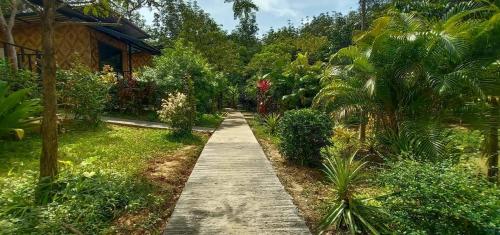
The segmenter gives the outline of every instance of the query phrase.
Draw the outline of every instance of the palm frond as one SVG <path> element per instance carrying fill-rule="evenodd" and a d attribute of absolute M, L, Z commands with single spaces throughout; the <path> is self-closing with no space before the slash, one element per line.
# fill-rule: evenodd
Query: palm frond
<path fill-rule="evenodd" d="M 25 119 L 39 110 L 39 100 L 25 100 L 29 92 L 29 89 L 25 89 L 21 90 L 8 94 L 9 88 L 6 83 L 0 83 L 0 133 L 1 135 L 5 134 L 13 129 L 20 128 L 24 127 Z"/>

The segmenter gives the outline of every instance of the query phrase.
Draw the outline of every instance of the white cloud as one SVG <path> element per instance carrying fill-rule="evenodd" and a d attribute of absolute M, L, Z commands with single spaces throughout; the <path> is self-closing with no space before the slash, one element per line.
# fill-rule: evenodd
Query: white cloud
<path fill-rule="evenodd" d="M 301 15 L 297 10 L 293 9 L 293 8 L 288 0 L 255 0 L 255 4 L 259 7 L 259 11 L 266 12 L 282 17 L 286 16 L 293 17 L 297 17 Z"/>
<path fill-rule="evenodd" d="M 345 13 L 357 9 L 358 0 L 253 0 L 260 9 L 257 16 L 257 20 L 260 30 L 261 35 L 270 28 L 278 28 L 286 25 L 290 22 L 298 26 L 301 22 L 307 22 L 313 18 L 306 18 L 307 16 L 311 17 L 326 12 L 335 11 Z M 203 10 L 211 14 L 211 16 L 229 32 L 235 28 L 239 21 L 234 20 L 231 4 L 223 2 L 225 0 L 197 0 Z M 151 24 L 153 19 L 153 12 L 146 8 L 140 10 L 146 18 L 148 24 Z"/>

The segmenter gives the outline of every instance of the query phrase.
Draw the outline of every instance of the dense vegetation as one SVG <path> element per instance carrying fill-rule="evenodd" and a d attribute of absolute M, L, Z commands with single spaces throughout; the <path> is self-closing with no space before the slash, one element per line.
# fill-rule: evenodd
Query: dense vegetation
<path fill-rule="evenodd" d="M 40 97 L 46 116 L 55 115 L 50 88 L 41 96 L 40 77 L 29 72 L 12 69 L 7 61 L 0 63 L 0 177 L 0 232 L 21 233 L 114 232 L 113 221 L 121 215 L 152 205 L 156 207 L 166 203 L 155 196 L 157 191 L 140 176 L 148 161 L 163 152 L 174 151 L 187 144 L 201 145 L 200 137 L 191 134 L 192 125 L 203 124 L 215 127 L 220 123 L 220 113 L 224 107 L 241 107 L 259 113 L 257 130 L 265 129 L 285 160 L 305 171 L 324 170 L 323 181 L 332 192 L 319 212 L 324 219 L 311 222 L 313 231 L 340 232 L 368 234 L 390 233 L 441 234 L 495 234 L 500 232 L 498 169 L 500 110 L 500 4 L 493 0 L 443 0 L 421 1 L 399 0 L 360 0 L 360 9 L 346 14 L 330 12 L 314 16 L 301 25 L 271 29 L 259 38 L 256 20 L 258 8 L 251 0 L 225 0 L 232 6 L 239 25 L 231 32 L 226 32 L 196 2 L 179 0 L 147 1 L 157 12 L 154 23 L 149 30 L 154 37 L 150 42 L 162 48 L 162 55 L 155 58 L 152 65 L 125 77 L 107 66 L 97 73 L 76 63 L 73 69 L 59 70 L 54 84 L 44 84 L 44 88 L 54 87 L 60 115 L 58 122 L 70 122 L 69 129 L 63 124 L 42 128 L 42 138 L 34 132 L 39 125 Z M 105 114 L 151 121 L 163 121 L 175 128 L 173 136 L 157 131 L 113 127 L 100 124 L 100 117 Z M 100 11 L 117 5 L 109 4 L 103 6 L 91 4 L 83 8 L 93 14 L 107 14 Z M 37 163 L 40 149 L 59 149 L 59 155 L 44 150 L 38 178 Z M 61 135 L 60 148 L 54 136 L 49 147 L 45 133 Z M 129 12 L 133 21 L 142 21 L 137 12 Z M 132 4 L 136 1 L 101 1 L 109 3 Z M 25 141 L 12 141 L 23 137 L 23 128 L 27 132 Z M 51 67 L 46 64 L 43 72 L 54 72 Z M 75 129 L 74 124 L 82 122 L 86 124 Z"/>
<path fill-rule="evenodd" d="M 314 108 L 329 114 L 334 123 L 330 146 L 323 149 L 326 176 L 336 193 L 322 221 L 313 222 L 318 230 L 359 233 L 452 233 L 494 234 L 499 230 L 498 203 L 498 133 L 500 81 L 499 55 L 500 27 L 498 5 L 491 1 L 458 1 L 451 3 L 444 1 L 416 2 L 410 1 L 369 2 L 365 28 L 355 24 L 363 17 L 354 12 L 346 16 L 323 14 L 298 28 L 291 26 L 269 32 L 262 40 L 262 48 L 247 65 L 247 73 L 251 75 L 243 92 L 260 113 L 285 113 L 285 115 L 263 115 L 262 124 L 270 134 L 278 137 L 277 144 L 283 157 L 292 160 L 288 146 L 303 151 L 314 147 L 305 140 L 317 140 L 310 133 L 320 134 L 315 125 L 305 125 L 300 133 L 291 128 L 283 129 L 276 133 L 273 127 L 277 121 L 281 126 L 298 125 L 311 119 L 304 117 L 289 121 L 290 109 Z M 320 154 L 301 152 L 300 159 L 316 159 Z M 299 143 L 289 144 L 291 136 L 305 138 Z M 303 47 L 301 42 L 305 37 L 308 47 Z M 352 30 L 342 34 L 343 27 Z"/>

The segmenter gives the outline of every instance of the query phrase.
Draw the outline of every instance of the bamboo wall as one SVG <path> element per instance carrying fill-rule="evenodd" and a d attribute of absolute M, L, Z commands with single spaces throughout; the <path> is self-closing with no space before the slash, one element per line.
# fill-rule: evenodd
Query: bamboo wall
<path fill-rule="evenodd" d="M 90 31 L 89 27 L 76 25 L 63 25 L 61 26 L 57 26 L 55 32 L 55 56 L 58 67 L 65 69 L 70 68 L 72 64 L 78 61 L 90 67 L 91 65 L 91 56 Z M 18 24 L 13 31 L 15 42 L 15 44 L 29 48 L 36 49 L 41 51 L 42 44 L 41 35 L 41 30 L 39 24 Z"/>
<path fill-rule="evenodd" d="M 128 52 L 128 47 L 126 43 L 90 28 L 86 26 L 78 25 L 62 25 L 56 27 L 55 34 L 55 55 L 57 64 L 59 68 L 66 69 L 70 68 L 76 62 L 82 63 L 95 71 L 99 71 L 99 59 L 98 42 L 102 42 L 122 50 L 123 71 L 129 71 Z M 16 46 L 17 45 L 41 51 L 42 44 L 41 39 L 41 30 L 39 24 L 17 24 L 13 31 Z M 136 69 L 152 63 L 152 56 L 144 52 L 132 54 L 132 68 Z"/>
<path fill-rule="evenodd" d="M 136 53 L 132 55 L 132 65 L 134 69 L 140 68 L 146 66 L 152 66 L 152 64 L 153 57 L 151 54 L 143 52 L 139 52 L 141 53 Z"/>

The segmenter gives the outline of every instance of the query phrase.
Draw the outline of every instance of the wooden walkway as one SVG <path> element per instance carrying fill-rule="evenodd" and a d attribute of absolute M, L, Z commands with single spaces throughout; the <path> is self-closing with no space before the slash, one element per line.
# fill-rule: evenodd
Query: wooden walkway
<path fill-rule="evenodd" d="M 185 187 L 166 228 L 165 234 L 236 234 L 240 235 L 249 234 L 310 234 L 296 207 L 275 174 L 271 165 L 241 113 L 237 112 L 231 112 L 219 128 L 212 136 L 205 147 Z"/>
<path fill-rule="evenodd" d="M 104 122 L 112 124 L 119 125 L 134 127 L 148 128 L 157 129 L 168 129 L 166 130 L 173 129 L 167 125 L 163 123 L 156 122 L 152 122 L 137 120 L 125 119 L 121 118 L 109 117 L 103 117 L 100 119 Z M 199 127 L 194 126 L 192 130 L 198 132 L 204 132 L 211 133 L 215 131 L 215 128 Z"/>

